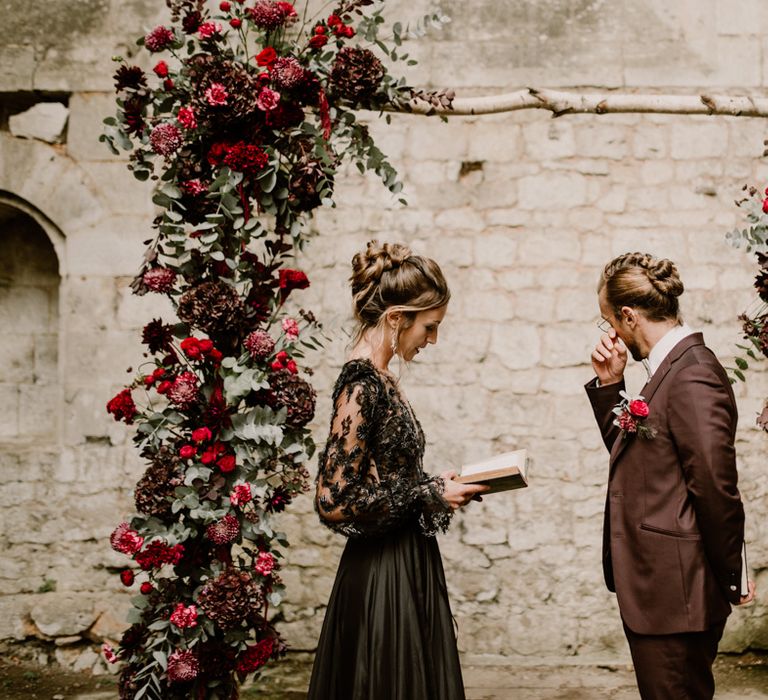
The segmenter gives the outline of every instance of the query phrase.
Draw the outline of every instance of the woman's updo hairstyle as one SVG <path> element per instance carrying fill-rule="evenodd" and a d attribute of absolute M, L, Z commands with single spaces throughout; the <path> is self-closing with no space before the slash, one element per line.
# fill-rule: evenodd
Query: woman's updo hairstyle
<path fill-rule="evenodd" d="M 605 290 L 605 298 L 618 318 L 622 306 L 634 307 L 642 311 L 649 320 L 658 321 L 679 318 L 679 308 L 678 297 L 684 292 L 684 287 L 675 264 L 667 259 L 660 259 L 648 254 L 636 252 L 625 254 L 614 259 L 604 268 L 598 287 L 598 292 Z"/>
<path fill-rule="evenodd" d="M 379 324 L 387 310 L 403 311 L 405 321 L 401 329 L 409 327 L 416 313 L 444 306 L 450 300 L 450 292 L 439 265 L 432 259 L 412 253 L 408 247 L 395 243 L 384 243 L 380 245 L 374 240 L 368 243 L 365 251 L 355 254 L 352 260 L 352 274 L 350 278 L 354 315 L 358 325 L 355 343 L 366 330 Z"/>

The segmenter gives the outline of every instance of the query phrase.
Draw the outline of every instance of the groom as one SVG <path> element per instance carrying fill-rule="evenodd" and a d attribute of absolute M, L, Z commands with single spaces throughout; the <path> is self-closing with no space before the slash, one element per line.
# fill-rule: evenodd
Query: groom
<path fill-rule="evenodd" d="M 749 581 L 749 594 L 741 596 L 741 556 L 744 532 L 744 512 L 738 489 L 734 442 L 738 412 L 727 375 L 703 339 L 680 320 L 678 300 L 684 289 L 673 262 L 634 252 L 616 258 L 604 268 L 597 290 L 604 334 L 591 355 L 596 378 L 585 386 L 605 444 L 611 454 L 603 537 L 603 568 L 608 589 L 615 590 L 642 700 L 711 700 L 714 693 L 712 665 L 731 605 L 751 602 L 755 585 Z M 622 396 L 627 353 L 646 366 L 649 381 L 635 400 Z"/>

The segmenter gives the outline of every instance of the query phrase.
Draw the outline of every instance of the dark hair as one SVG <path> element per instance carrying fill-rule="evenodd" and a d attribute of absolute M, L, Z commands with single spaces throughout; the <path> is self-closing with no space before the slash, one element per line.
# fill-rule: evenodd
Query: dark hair
<path fill-rule="evenodd" d="M 394 309 L 402 311 L 406 320 L 404 328 L 410 325 L 416 312 L 445 306 L 450 298 L 450 292 L 439 265 L 433 259 L 413 254 L 406 245 L 385 243 L 380 245 L 374 240 L 368 243 L 365 251 L 355 254 L 352 260 L 352 273 L 350 280 L 353 298 L 354 315 L 358 323 L 355 341 L 359 339 L 365 330 L 378 324 L 387 310 Z"/>
<path fill-rule="evenodd" d="M 667 259 L 660 259 L 646 253 L 635 252 L 625 254 L 616 258 L 605 266 L 598 285 L 598 292 L 605 290 L 605 298 L 618 317 L 623 306 L 628 306 L 641 310 L 649 320 L 659 321 L 679 318 L 679 308 L 678 297 L 684 292 L 684 287 L 675 264 Z"/>

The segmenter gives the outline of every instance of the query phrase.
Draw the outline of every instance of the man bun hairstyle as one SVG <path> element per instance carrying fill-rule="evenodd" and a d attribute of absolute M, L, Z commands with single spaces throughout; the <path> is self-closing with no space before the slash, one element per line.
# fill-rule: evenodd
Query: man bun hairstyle
<path fill-rule="evenodd" d="M 659 321 L 679 318 L 679 306 L 678 297 L 684 292 L 684 287 L 675 264 L 670 260 L 657 258 L 647 253 L 634 252 L 619 256 L 605 266 L 598 285 L 598 292 L 605 290 L 605 298 L 618 317 L 623 306 L 633 307 L 642 311 L 649 320 Z"/>
<path fill-rule="evenodd" d="M 379 244 L 375 239 L 368 243 L 365 251 L 355 254 L 352 260 L 352 273 L 350 280 L 353 299 L 353 312 L 358 325 L 355 341 L 359 339 L 365 330 L 380 323 L 386 311 L 391 309 L 403 311 L 406 321 L 405 328 L 410 325 L 416 312 L 445 306 L 450 298 L 450 292 L 439 265 L 432 259 L 414 254 L 407 246 L 396 243 Z"/>

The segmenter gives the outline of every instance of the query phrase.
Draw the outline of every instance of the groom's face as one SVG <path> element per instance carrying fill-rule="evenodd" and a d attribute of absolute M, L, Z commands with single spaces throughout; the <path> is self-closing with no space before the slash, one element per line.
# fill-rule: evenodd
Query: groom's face
<path fill-rule="evenodd" d="M 600 310 L 602 318 L 607 321 L 615 331 L 617 335 L 625 344 L 629 353 L 635 361 L 640 361 L 646 357 L 640 348 L 638 331 L 638 327 L 636 323 L 632 323 L 624 316 L 620 317 L 616 315 L 614 310 L 608 303 L 604 295 L 604 290 L 601 290 L 598 297 Z"/>

